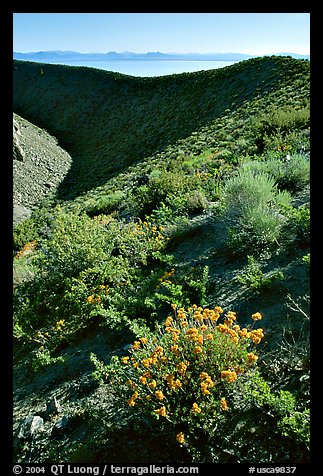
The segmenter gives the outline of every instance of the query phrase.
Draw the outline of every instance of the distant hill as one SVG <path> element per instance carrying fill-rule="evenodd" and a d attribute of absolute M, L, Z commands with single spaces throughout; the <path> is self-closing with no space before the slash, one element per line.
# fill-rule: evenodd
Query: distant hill
<path fill-rule="evenodd" d="M 259 55 L 251 55 L 240 53 L 210 53 L 206 54 L 192 53 L 183 54 L 177 53 L 170 54 L 168 53 L 154 52 L 140 53 L 126 52 L 118 53 L 113 51 L 105 53 L 82 53 L 71 51 L 41 51 L 37 52 L 28 52 L 25 53 L 13 52 L 13 58 L 19 60 L 53 62 L 75 61 L 80 60 L 87 61 L 111 61 L 115 60 L 119 61 L 126 60 L 185 60 L 204 61 L 208 60 L 217 61 L 241 61 L 255 57 L 259 57 Z M 309 59 L 310 55 L 301 55 L 293 53 L 277 53 L 277 56 L 289 56 L 300 59 Z"/>

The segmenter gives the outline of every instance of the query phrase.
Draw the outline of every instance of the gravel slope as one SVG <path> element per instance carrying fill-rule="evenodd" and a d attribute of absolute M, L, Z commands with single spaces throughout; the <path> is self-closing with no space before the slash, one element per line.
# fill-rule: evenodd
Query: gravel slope
<path fill-rule="evenodd" d="M 54 192 L 66 175 L 71 165 L 72 161 L 70 155 L 57 144 L 57 140 L 45 131 L 32 124 L 15 113 L 13 116 L 13 130 L 14 134 L 13 145 L 13 218 L 14 224 L 20 222 L 29 217 L 32 210 L 38 204 L 50 193 Z"/>

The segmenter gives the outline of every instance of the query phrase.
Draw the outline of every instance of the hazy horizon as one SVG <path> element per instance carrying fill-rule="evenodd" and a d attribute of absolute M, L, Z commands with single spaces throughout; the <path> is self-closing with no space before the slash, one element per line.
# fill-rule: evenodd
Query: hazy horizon
<path fill-rule="evenodd" d="M 175 51 L 171 52 L 159 51 L 152 51 L 140 52 L 128 50 L 122 51 L 109 50 L 102 52 L 96 51 L 86 52 L 82 52 L 75 50 L 59 50 L 46 50 L 24 51 L 20 51 L 14 50 L 13 53 L 26 55 L 30 54 L 45 53 L 65 53 L 83 55 L 104 55 L 113 53 L 119 55 L 149 55 L 147 54 L 154 55 L 183 56 L 195 56 L 221 56 L 236 55 L 258 57 L 256 56 L 279 55 L 285 55 L 292 54 L 300 56 L 310 56 L 310 54 L 303 54 L 296 51 L 278 51 L 273 53 L 267 54 L 254 54 L 254 55 L 240 51 L 236 51 L 224 52 L 219 51 L 204 53 L 198 51 L 194 51 L 188 52 L 183 53 Z"/>
<path fill-rule="evenodd" d="M 220 54 L 240 52 L 247 55 L 260 56 L 289 52 L 301 55 L 310 55 L 310 13 L 305 13 L 14 13 L 13 18 L 13 43 L 15 52 L 28 53 L 43 51 L 69 51 L 87 54 L 96 54 L 114 51 L 118 53 L 133 52 L 144 54 L 151 52 L 160 52 L 166 54 Z"/>

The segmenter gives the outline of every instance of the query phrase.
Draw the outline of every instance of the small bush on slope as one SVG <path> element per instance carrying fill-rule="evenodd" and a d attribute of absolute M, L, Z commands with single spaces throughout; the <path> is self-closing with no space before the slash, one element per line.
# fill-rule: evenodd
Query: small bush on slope
<path fill-rule="evenodd" d="M 225 184 L 223 188 L 222 201 L 222 218 L 226 224 L 229 236 L 229 243 L 245 248 L 254 247 L 258 249 L 263 249 L 277 243 L 284 223 L 284 217 L 280 213 L 283 205 L 289 205 L 291 198 L 288 192 L 280 192 L 275 185 L 274 179 L 267 174 L 263 173 L 255 173 L 249 170 L 241 169 L 236 176 L 229 179 Z"/>
<path fill-rule="evenodd" d="M 267 160 L 253 161 L 243 164 L 243 169 L 249 170 L 258 173 L 266 173 L 273 177 L 279 190 L 286 190 L 293 194 L 294 194 L 300 190 L 309 183 L 310 177 L 310 163 L 308 157 L 302 154 L 292 154 L 285 158 L 272 158 Z"/>

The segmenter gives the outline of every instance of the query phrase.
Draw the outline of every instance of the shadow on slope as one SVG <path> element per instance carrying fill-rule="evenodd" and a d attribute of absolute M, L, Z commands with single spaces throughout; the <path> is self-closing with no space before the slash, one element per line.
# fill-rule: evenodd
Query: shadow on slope
<path fill-rule="evenodd" d="M 19 61 L 14 61 L 14 111 L 58 138 L 59 143 L 73 158 L 72 166 L 57 192 L 59 198 L 73 198 L 92 188 L 102 185 L 112 176 L 123 171 L 129 166 L 163 149 L 177 140 L 186 137 L 212 120 L 225 114 L 227 109 L 234 110 L 247 101 L 281 87 L 288 82 L 290 76 L 303 72 L 308 67 L 307 62 L 284 57 L 265 57 L 247 60 L 222 69 L 150 78 L 140 78 L 84 67 L 76 67 Z"/>
<path fill-rule="evenodd" d="M 33 209 L 37 207 L 46 196 L 55 192 L 59 184 L 67 173 L 72 161 L 68 153 L 56 144 L 56 140 L 51 136 L 41 129 L 14 113 L 13 118 L 14 133 L 13 168 L 13 223 L 18 223 L 29 217 Z"/>

